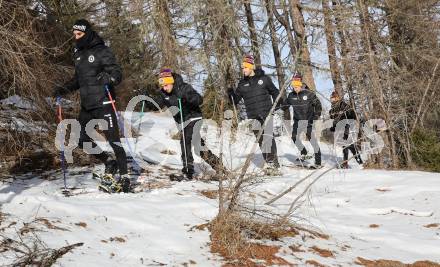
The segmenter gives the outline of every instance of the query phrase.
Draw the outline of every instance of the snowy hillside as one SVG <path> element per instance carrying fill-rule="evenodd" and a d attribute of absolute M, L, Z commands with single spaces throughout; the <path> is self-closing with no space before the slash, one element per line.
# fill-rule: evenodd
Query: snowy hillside
<path fill-rule="evenodd" d="M 218 201 L 207 193 L 217 189 L 217 182 L 203 180 L 207 166 L 196 156 L 197 169 L 200 180 L 188 182 L 170 182 L 167 175 L 181 168 L 179 142 L 170 137 L 176 132 L 175 125 L 171 118 L 157 113 L 148 113 L 143 118 L 141 135 L 136 146 L 137 155 L 162 163 L 158 165 L 141 165 L 145 168 L 143 191 L 135 194 L 105 194 L 97 190 L 97 181 L 92 179 L 91 169 L 73 168 L 69 170 L 68 185 L 75 188 L 76 196 L 66 197 L 60 193 L 63 184 L 61 172 L 53 172 L 37 176 L 30 174 L 3 182 L 0 186 L 1 215 L 0 220 L 0 265 L 12 264 L 21 252 L 13 251 L 5 246 L 7 238 L 32 242 L 34 233 L 48 248 L 59 248 L 70 244 L 83 243 L 57 260 L 57 266 L 221 266 L 224 262 L 221 256 L 211 253 L 209 231 L 199 226 L 212 220 L 217 215 Z M 301 265 L 348 266 L 372 260 L 384 259 L 410 263 L 425 260 L 440 263 L 440 174 L 421 172 L 367 170 L 357 167 L 353 160 L 350 170 L 331 170 L 316 183 L 297 214 L 299 225 L 324 233 L 320 238 L 304 233 L 278 241 L 268 241 L 265 243 L 279 248 L 277 256 L 289 263 Z M 266 177 L 262 183 L 252 188 L 256 205 L 261 205 L 312 171 L 292 167 L 297 151 L 286 136 L 278 139 L 283 175 L 279 177 Z M 253 140 L 252 135 L 237 136 L 237 142 L 225 148 L 225 165 L 235 169 L 243 162 Z M 336 162 L 334 146 L 322 144 L 323 157 L 326 167 L 317 172 L 323 172 Z M 272 209 L 285 210 L 303 188 L 298 188 L 273 204 Z M 257 170 L 263 160 L 259 155 L 250 169 Z M 134 113 L 131 120 L 135 129 L 139 121 L 139 114 Z M 213 140 L 213 133 L 208 131 L 208 136 Z M 128 150 L 135 150 L 134 142 Z M 337 148 L 337 156 L 341 157 L 341 151 Z M 177 152 L 163 154 L 165 150 Z"/>

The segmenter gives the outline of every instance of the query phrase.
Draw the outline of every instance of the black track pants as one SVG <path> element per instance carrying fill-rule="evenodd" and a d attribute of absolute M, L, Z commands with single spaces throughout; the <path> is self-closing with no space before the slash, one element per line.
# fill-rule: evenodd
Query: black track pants
<path fill-rule="evenodd" d="M 112 108 L 111 104 L 106 104 L 101 108 L 91 110 L 87 110 L 83 109 L 80 111 L 79 120 L 81 127 L 79 146 L 80 148 L 84 149 L 84 142 L 91 142 L 93 147 L 97 146 L 95 142 L 87 135 L 86 131 L 86 127 L 87 123 L 94 119 L 103 119 L 107 122 L 108 128 L 107 130 L 102 130 L 107 140 L 110 144 L 115 154 L 119 172 L 122 175 L 127 173 L 127 163 L 125 150 L 122 146 L 119 135 L 119 129 L 117 119 L 115 114 Z M 102 150 L 97 154 L 92 154 L 97 158 L 104 163 L 108 160 L 108 154 Z"/>

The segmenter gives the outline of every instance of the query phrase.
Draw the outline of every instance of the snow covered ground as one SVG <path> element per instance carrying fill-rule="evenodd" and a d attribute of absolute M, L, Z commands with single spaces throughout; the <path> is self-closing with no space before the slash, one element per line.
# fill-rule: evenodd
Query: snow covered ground
<path fill-rule="evenodd" d="M 145 191 L 137 194 L 105 194 L 96 190 L 97 182 L 91 178 L 90 170 L 72 168 L 68 177 L 68 186 L 77 187 L 77 195 L 67 198 L 60 193 L 63 182 L 61 173 L 38 175 L 29 174 L 10 181 L 4 181 L 0 186 L 1 213 L 6 214 L 0 221 L 0 239 L 5 236 L 17 236 L 27 222 L 36 226 L 38 237 L 52 249 L 83 241 L 83 246 L 76 248 L 57 261 L 57 266 L 182 266 L 219 266 L 223 263 L 221 257 L 210 252 L 208 230 L 200 230 L 193 228 L 214 218 L 217 212 L 217 201 L 204 196 L 200 191 L 216 189 L 216 183 L 203 181 L 181 182 L 170 182 L 167 178 L 168 172 L 174 172 L 181 167 L 178 141 L 170 138 L 176 131 L 174 123 L 170 117 L 155 113 L 148 113 L 143 118 L 141 136 L 136 147 L 136 154 L 162 163 L 164 165 L 143 165 L 150 173 L 146 181 Z M 420 260 L 440 261 L 440 174 L 423 172 L 367 170 L 357 167 L 355 162 L 351 162 L 352 170 L 331 170 L 314 185 L 303 206 L 297 211 L 298 223 L 329 235 L 329 239 L 313 238 L 307 235 L 286 238 L 279 242 L 267 242 L 281 247 L 278 254 L 290 263 L 304 265 L 312 260 L 328 266 L 353 266 L 358 256 L 367 259 L 389 259 L 410 263 Z M 265 178 L 264 182 L 251 189 L 257 194 L 255 200 L 259 206 L 312 171 L 291 168 L 297 153 L 288 137 L 280 137 L 278 144 L 283 176 Z M 225 165 L 235 169 L 244 161 L 254 139 L 251 135 L 238 135 L 236 144 L 225 145 Z M 326 168 L 332 166 L 341 155 L 340 149 L 335 151 L 332 145 L 321 144 Z M 305 185 L 276 201 L 271 208 L 281 211 L 285 210 Z M 14 254 L 0 251 L 0 265 L 12 263 Z M 257 170 L 263 161 L 259 154 L 250 170 Z M 197 170 L 202 173 L 207 167 L 196 156 Z M 139 121 L 139 114 L 135 113 L 131 119 L 135 129 Z M 176 154 L 163 154 L 163 150 L 173 150 Z M 318 253 L 316 247 L 332 253 Z M 214 140 L 213 133 L 208 131 L 209 140 Z M 125 143 L 127 150 L 135 150 L 134 143 L 129 149 Z"/>

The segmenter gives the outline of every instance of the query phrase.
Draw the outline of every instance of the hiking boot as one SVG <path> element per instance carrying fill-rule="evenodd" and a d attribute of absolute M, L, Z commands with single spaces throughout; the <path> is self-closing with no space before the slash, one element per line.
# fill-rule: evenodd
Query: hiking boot
<path fill-rule="evenodd" d="M 110 174 L 112 175 L 116 174 L 117 170 L 118 170 L 118 166 L 116 160 L 109 160 L 105 162 L 105 169 L 104 173 L 106 174 Z"/>
<path fill-rule="evenodd" d="M 101 178 L 101 182 L 99 186 L 98 185 L 99 190 L 109 193 L 118 193 L 122 191 L 122 188 L 120 184 L 115 180 L 113 175 L 111 174 L 104 174 Z"/>
<path fill-rule="evenodd" d="M 130 185 L 131 183 L 130 178 L 128 174 L 124 174 L 122 175 L 121 175 L 118 181 L 119 186 L 120 184 L 121 190 L 122 192 L 126 193 L 130 192 Z"/>
<path fill-rule="evenodd" d="M 193 174 L 194 176 L 193 172 L 189 172 L 191 173 L 186 173 L 185 175 L 186 179 L 190 181 L 191 180 L 193 180 Z"/>

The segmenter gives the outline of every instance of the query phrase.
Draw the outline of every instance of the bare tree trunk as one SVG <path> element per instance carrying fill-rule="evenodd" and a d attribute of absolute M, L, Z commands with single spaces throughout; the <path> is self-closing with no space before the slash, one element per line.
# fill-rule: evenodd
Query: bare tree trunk
<path fill-rule="evenodd" d="M 259 44 L 258 40 L 258 36 L 256 32 L 256 29 L 252 11 L 250 2 L 249 0 L 245 0 L 243 3 L 245 10 L 247 22 L 250 34 L 251 39 L 251 43 L 253 55 L 255 59 L 255 62 L 257 66 L 261 66 L 261 58 Z"/>
<path fill-rule="evenodd" d="M 276 66 L 276 70 L 278 79 L 278 83 L 280 87 L 285 85 L 286 81 L 283 65 L 279 48 L 279 41 L 277 35 L 274 21 L 273 16 L 274 18 L 273 5 L 273 0 L 265 0 L 265 4 L 267 13 L 268 21 L 267 21 L 269 28 L 271 40 L 272 48 Z M 284 112 L 284 119 L 290 121 L 290 112 Z M 287 98 L 287 92 L 283 97 L 283 101 Z"/>
<path fill-rule="evenodd" d="M 290 25 L 289 18 L 289 13 L 286 5 L 285 0 L 281 0 L 281 4 L 283 12 L 281 15 L 278 11 L 273 0 L 268 0 L 271 2 L 272 8 L 273 13 L 278 21 L 284 28 L 286 30 L 286 34 L 290 49 L 290 54 L 292 57 L 296 55 L 297 50 L 297 46 L 293 35 L 293 31 Z"/>
<path fill-rule="evenodd" d="M 372 95 L 377 99 L 379 104 L 378 106 L 380 109 L 377 114 L 382 114 L 386 122 L 390 123 L 390 112 L 384 99 L 385 95 L 383 88 L 380 83 L 381 79 L 379 73 L 379 69 L 375 58 L 376 50 L 373 42 L 372 41 L 371 22 L 368 11 L 368 7 L 365 5 L 364 0 L 357 0 L 357 7 L 359 11 L 362 33 L 362 40 L 364 44 L 364 48 L 367 54 L 368 60 L 369 74 L 372 87 Z M 389 144 L 389 152 L 392 162 L 393 167 L 397 169 L 399 162 L 396 152 L 393 130 L 391 126 L 387 133 Z M 379 163 L 382 165 L 382 162 Z"/>
<path fill-rule="evenodd" d="M 324 28 L 326 37 L 329 62 L 332 80 L 334 85 L 335 91 L 339 92 L 339 95 L 343 96 L 343 93 L 341 79 L 339 71 L 339 67 L 337 61 L 335 43 L 334 31 L 335 33 L 334 26 L 332 20 L 332 16 L 330 12 L 331 11 L 329 7 L 328 0 L 322 0 L 322 4 L 324 19 Z"/>
<path fill-rule="evenodd" d="M 172 16 L 168 6 L 168 0 L 155 0 L 154 20 L 157 28 L 160 35 L 162 48 L 162 56 L 163 54 L 162 63 L 165 66 L 169 66 L 176 70 L 179 70 L 178 56 L 178 46 L 174 35 L 172 23 Z"/>
<path fill-rule="evenodd" d="M 235 83 L 233 71 L 234 54 L 232 49 L 233 39 L 231 35 L 228 30 L 227 25 L 224 23 L 226 14 L 222 15 L 218 15 L 218 11 L 222 9 L 226 9 L 229 7 L 220 7 L 218 2 L 215 0 L 209 0 L 208 3 L 211 7 L 208 11 L 208 16 L 212 18 L 211 25 L 211 30 L 218 33 L 214 37 L 214 47 L 218 63 L 223 76 L 223 87 L 224 95 L 228 95 L 226 93 L 227 88 L 233 87 Z"/>
<path fill-rule="evenodd" d="M 305 21 L 302 12 L 301 8 L 301 4 L 299 0 L 289 0 L 290 15 L 291 15 L 293 26 L 297 42 L 299 45 L 298 49 L 301 51 L 299 65 L 302 71 L 305 82 L 311 90 L 316 90 L 315 82 L 314 81 L 312 68 L 310 56 L 310 53 L 308 49 L 307 38 L 305 28 Z"/>
<path fill-rule="evenodd" d="M 332 5 L 335 19 L 335 24 L 336 32 L 340 40 L 340 53 L 341 57 L 342 73 L 345 78 L 346 85 L 346 89 L 349 95 L 351 105 L 354 110 L 356 110 L 356 106 L 354 96 L 354 78 L 349 66 L 348 58 L 349 52 L 349 46 L 347 42 L 346 33 L 342 24 L 343 24 L 340 18 L 344 12 L 342 9 L 342 7 L 338 1 L 332 1 Z M 363 105 L 361 107 L 364 115 L 365 113 L 368 118 L 368 110 L 365 109 Z"/>
<path fill-rule="evenodd" d="M 234 52 L 233 47 L 234 37 L 229 31 L 228 26 L 224 22 L 228 13 L 232 11 L 228 5 L 226 7 L 221 1 L 215 0 L 207 0 L 207 13 L 208 17 L 213 19 L 209 22 L 210 32 L 216 33 L 213 37 L 213 44 L 216 58 L 222 78 L 223 84 L 219 86 L 220 106 L 218 117 L 221 126 L 222 124 L 225 105 L 225 99 L 227 99 L 227 89 L 235 86 L 233 62 L 234 62 Z M 221 178 L 219 182 L 219 216 L 222 217 L 225 213 L 224 205 L 225 201 L 223 194 L 224 193 L 223 178 Z M 220 169 L 223 169 L 222 157 L 223 158 L 222 152 L 223 140 L 221 142 L 221 149 L 219 157 L 221 162 Z M 220 136 L 222 136 L 223 132 L 220 132 Z"/>

